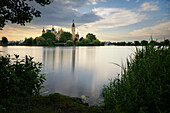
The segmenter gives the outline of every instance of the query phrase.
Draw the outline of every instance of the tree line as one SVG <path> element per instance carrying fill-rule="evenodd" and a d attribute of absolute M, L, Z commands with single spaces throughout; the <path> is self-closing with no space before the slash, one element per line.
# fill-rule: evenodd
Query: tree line
<path fill-rule="evenodd" d="M 59 40 L 56 39 L 56 35 L 50 32 L 46 32 L 48 33 L 45 33 L 38 37 L 34 38 L 30 37 L 31 38 L 25 38 L 24 45 L 29 46 L 98 46 L 103 45 L 105 44 L 101 42 L 95 37 L 97 36 L 91 33 L 88 33 L 86 36 L 86 38 L 81 37 L 79 40 L 76 38 L 73 40 L 72 39 L 72 34 L 69 32 L 65 32 L 61 33 Z"/>
<path fill-rule="evenodd" d="M 148 41 L 144 40 L 140 41 L 128 42 L 123 41 L 125 42 L 109 42 L 108 45 L 112 45 L 121 46 L 142 46 L 151 45 L 149 44 L 158 46 L 163 45 L 169 45 L 170 43 L 169 39 L 165 39 L 164 41 L 158 42 L 154 40 Z"/>

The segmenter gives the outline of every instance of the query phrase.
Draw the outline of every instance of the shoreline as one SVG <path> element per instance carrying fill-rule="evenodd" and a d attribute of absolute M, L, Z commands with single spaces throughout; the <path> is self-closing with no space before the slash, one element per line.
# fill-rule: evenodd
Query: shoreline
<path fill-rule="evenodd" d="M 76 97 L 71 97 L 63 95 L 58 93 L 54 93 L 46 96 L 40 96 L 42 95 L 30 97 L 16 97 L 7 99 L 3 99 L 1 103 L 0 104 L 0 112 L 20 113 L 24 112 L 25 113 L 39 113 L 37 112 L 44 113 L 52 113 L 54 112 L 59 113 L 57 112 L 64 113 L 91 113 L 89 112 L 96 113 L 100 113 L 104 112 L 104 107 L 102 106 L 88 106 L 88 104 L 83 102 L 80 98 Z M 2 102 L 2 106 L 1 104 Z"/>

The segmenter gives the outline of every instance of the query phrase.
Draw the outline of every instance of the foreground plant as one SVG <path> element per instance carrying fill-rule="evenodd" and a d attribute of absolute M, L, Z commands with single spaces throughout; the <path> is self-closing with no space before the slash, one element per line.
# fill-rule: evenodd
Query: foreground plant
<path fill-rule="evenodd" d="M 115 79 L 110 81 L 109 85 L 105 85 L 102 94 L 104 98 L 105 107 L 111 112 L 119 113 L 123 112 L 124 113 L 138 113 L 136 112 L 143 113 L 145 112 L 150 113 L 168 113 L 170 112 L 169 107 L 170 98 L 169 100 L 170 90 L 170 84 L 169 86 L 170 80 L 170 47 L 159 47 L 157 48 L 151 45 L 145 47 L 141 49 L 136 49 L 135 56 L 134 58 L 130 57 L 130 60 L 127 60 L 127 68 L 124 68 L 124 74 L 123 74 Z"/>
<path fill-rule="evenodd" d="M 15 58 L 12 59 L 9 54 L 6 56 L 1 56 L 0 59 L 0 98 L 18 97 L 21 96 L 23 97 L 28 96 L 38 95 L 45 79 L 45 76 L 42 74 L 40 74 L 42 66 L 42 63 L 36 62 L 33 61 L 33 57 L 30 57 L 26 56 L 25 59 L 20 60 L 19 57 L 19 55 L 15 55 Z"/>

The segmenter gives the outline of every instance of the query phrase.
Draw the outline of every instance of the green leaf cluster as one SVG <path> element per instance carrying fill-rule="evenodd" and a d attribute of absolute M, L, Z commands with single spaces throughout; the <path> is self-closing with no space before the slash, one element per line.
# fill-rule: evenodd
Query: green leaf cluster
<path fill-rule="evenodd" d="M 8 43 L 8 39 L 7 38 L 3 36 L 2 39 L 2 44 L 3 44 L 7 45 Z"/>
<path fill-rule="evenodd" d="M 1 0 L 0 7 L 1 16 L 0 17 L 0 30 L 2 30 L 2 29 L 6 24 L 9 20 L 12 23 L 16 23 L 18 24 L 25 25 L 25 23 L 30 23 L 34 16 L 35 17 L 41 17 L 41 12 L 38 10 L 37 10 L 27 2 L 31 1 L 35 1 L 34 2 L 41 5 L 42 6 L 49 5 L 51 2 L 51 0 Z"/>
<path fill-rule="evenodd" d="M 62 33 L 61 33 L 59 41 L 61 43 L 66 43 L 67 41 L 72 39 L 72 34 L 69 32 L 64 32 Z"/>
<path fill-rule="evenodd" d="M 36 62 L 33 61 L 33 57 L 27 56 L 26 55 L 25 59 L 19 59 L 19 55 L 15 55 L 15 58 L 11 58 L 10 54 L 6 56 L 1 56 L 0 59 L 0 98 L 5 98 L 21 96 L 23 97 L 28 96 L 39 95 L 40 90 L 43 86 L 42 85 L 45 80 L 45 78 L 44 74 L 40 74 L 42 66 L 42 63 Z"/>

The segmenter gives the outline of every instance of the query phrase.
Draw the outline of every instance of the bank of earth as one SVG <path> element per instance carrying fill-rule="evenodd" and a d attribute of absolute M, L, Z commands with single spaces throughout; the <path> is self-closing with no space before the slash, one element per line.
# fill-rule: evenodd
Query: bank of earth
<path fill-rule="evenodd" d="M 54 93 L 56 94 L 51 94 L 47 96 L 26 97 L 18 97 L 7 99 L 5 99 L 1 102 L 3 103 L 1 107 L 2 107 L 1 111 L 0 112 L 7 113 L 100 113 L 105 112 L 103 106 L 89 106 L 81 101 L 81 99 L 74 97 L 65 96 L 58 93 Z"/>

